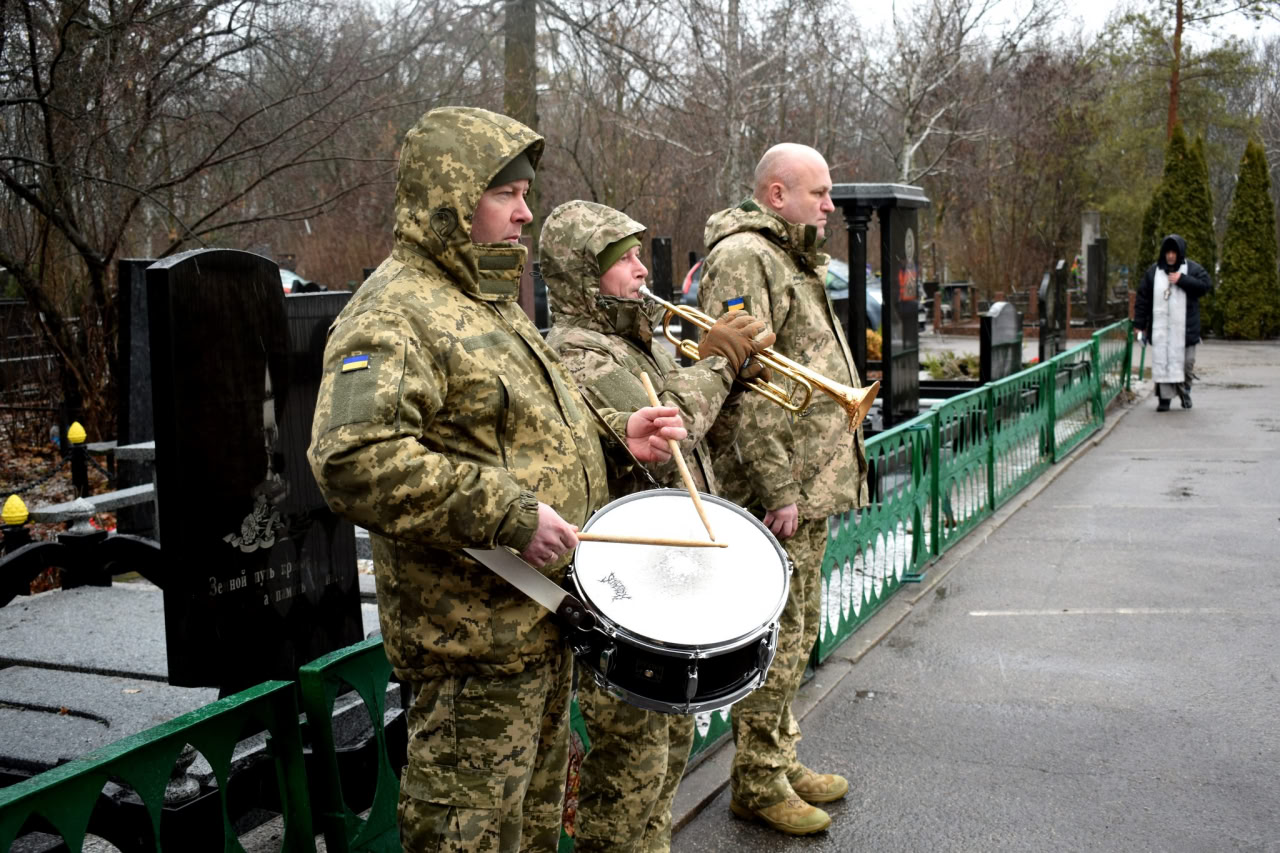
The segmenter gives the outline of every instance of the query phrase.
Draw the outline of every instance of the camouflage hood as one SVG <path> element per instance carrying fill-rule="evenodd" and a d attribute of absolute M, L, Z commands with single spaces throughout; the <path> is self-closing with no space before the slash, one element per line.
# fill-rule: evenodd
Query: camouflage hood
<path fill-rule="evenodd" d="M 704 234 L 704 241 L 709 251 L 721 240 L 736 233 L 749 232 L 762 233 L 785 250 L 804 270 L 815 271 L 829 262 L 829 257 L 819 250 L 825 241 L 818 237 L 816 226 L 791 223 L 775 213 L 762 207 L 751 198 L 737 206 L 713 214 L 708 220 Z"/>
<path fill-rule="evenodd" d="M 539 243 L 540 273 L 548 288 L 549 303 L 555 322 L 626 336 L 642 336 L 653 326 L 653 312 L 640 300 L 605 296 L 600 293 L 601 271 L 597 257 L 606 247 L 628 236 L 641 235 L 645 229 L 643 225 L 620 212 L 601 204 L 578 200 L 559 205 L 545 220 Z"/>
<path fill-rule="evenodd" d="M 428 261 L 444 269 L 460 288 L 489 301 L 515 300 L 527 252 L 525 247 L 504 242 L 477 244 L 471 242 L 471 223 L 476 206 L 494 176 L 516 155 L 526 150 L 535 169 L 543 150 L 543 138 L 516 120 L 478 108 L 447 107 L 431 110 L 407 133 L 400 154 L 397 182 L 394 258 L 416 269 L 426 269 Z"/>

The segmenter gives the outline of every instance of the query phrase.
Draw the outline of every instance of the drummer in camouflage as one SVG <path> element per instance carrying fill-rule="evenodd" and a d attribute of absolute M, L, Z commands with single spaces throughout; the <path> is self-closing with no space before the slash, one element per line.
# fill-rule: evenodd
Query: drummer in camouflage
<path fill-rule="evenodd" d="M 749 357 L 773 343 L 763 323 L 740 311 L 712 328 L 699 347 L 699 362 L 681 369 L 665 346 L 653 338 L 652 330 L 663 315 L 638 297 L 648 272 L 639 256 L 644 226 L 612 208 L 586 201 L 571 201 L 556 208 L 545 221 L 540 241 L 540 271 L 547 285 L 554 323 L 548 340 L 590 401 L 599 408 L 629 410 L 644 405 L 648 398 L 639 375 L 647 372 L 662 403 L 678 408 L 690 434 L 681 447 L 698 490 L 715 492 L 712 462 L 702 437 L 727 420 L 717 418 L 723 406 L 738 402 L 734 380 Z M 592 744 L 581 770 L 574 850 L 650 853 L 670 850 L 671 806 L 688 759 L 694 735 L 694 718 L 642 710 L 601 689 L 587 671 L 579 670 L 578 699 Z M 631 476 L 610 480 L 611 497 L 616 498 L 654 485 L 640 471 Z M 683 487 L 674 460 L 649 468 L 660 485 Z M 744 378 L 756 375 L 764 368 L 754 363 L 747 367 Z"/>
<path fill-rule="evenodd" d="M 412 700 L 408 713 L 408 764 L 402 776 L 398 816 L 404 851 L 554 851 L 558 844 L 568 752 L 568 710 L 573 662 L 549 613 L 462 552 L 463 547 L 510 547 L 556 582 L 563 579 L 579 526 L 608 499 L 607 468 L 668 459 L 666 441 L 686 437 L 675 408 L 593 412 L 516 301 L 526 250 L 517 240 L 531 217 L 524 200 L 544 146 L 541 137 L 514 120 L 479 109 L 454 107 L 430 111 L 406 134 L 398 170 L 394 249 L 345 307 L 329 331 L 309 453 L 310 464 L 330 508 L 371 531 L 381 628 L 387 655 Z"/>
<path fill-rule="evenodd" d="M 733 444 L 715 444 L 715 465 L 725 497 L 756 513 L 784 545 L 794 565 L 788 599 L 780 624 L 778 650 L 764 685 L 734 705 L 731 718 L 737 749 L 731 771 L 732 813 L 799 836 L 821 831 L 831 824 L 829 815 L 816 805 L 844 797 L 849 785 L 842 776 L 812 771 L 800 762 L 795 749 L 801 735 L 791 707 L 820 628 L 821 570 L 828 539 L 828 516 L 867 504 L 866 462 L 861 430 L 849 432 L 846 412 L 826 395 L 815 395 L 812 407 L 800 418 L 751 393 L 733 413 L 740 425 Z M 738 206 L 711 215 L 705 232 L 708 254 L 699 293 L 700 308 L 712 317 L 745 309 L 766 320 L 777 334 L 776 350 L 838 383 L 860 387 L 852 357 L 825 291 L 827 256 L 820 251 L 827 215 L 834 210 L 828 166 L 820 153 L 806 146 L 783 143 L 768 150 L 756 168 L 754 196 Z"/>

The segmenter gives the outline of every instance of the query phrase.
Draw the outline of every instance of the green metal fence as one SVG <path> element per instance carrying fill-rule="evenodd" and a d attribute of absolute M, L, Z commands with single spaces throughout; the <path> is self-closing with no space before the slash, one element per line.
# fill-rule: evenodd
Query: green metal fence
<path fill-rule="evenodd" d="M 1091 340 L 1049 361 L 957 397 L 868 441 L 870 506 L 830 518 L 830 540 L 822 568 L 822 624 L 814 657 L 824 662 L 905 583 L 919 579 L 928 565 L 1102 425 L 1105 407 L 1127 386 L 1132 356 L 1132 324 L 1123 321 L 1096 332 Z M 284 851 L 313 851 L 311 804 L 314 800 L 329 849 L 337 851 L 399 851 L 395 817 L 398 784 L 386 726 L 386 694 L 392 671 L 378 637 L 324 657 L 300 669 L 299 680 L 314 755 L 310 798 L 302 765 L 301 736 L 291 682 L 269 682 L 102 749 L 0 792 L 0 850 L 7 850 L 18 833 L 33 826 L 61 833 L 71 850 L 80 850 L 100 793 L 110 779 L 130 785 L 146 805 L 154 849 L 159 849 L 165 787 L 178 752 L 189 742 L 213 765 L 220 791 L 225 792 L 233 749 L 246 730 L 268 729 L 286 827 Z M 344 766 L 330 726 L 336 698 L 349 686 L 363 701 L 373 732 L 373 795 L 363 817 L 343 793 Z M 729 735 L 728 709 L 698 715 L 694 757 Z M 223 792 L 222 825 L 226 851 L 242 850 L 230 825 Z M 589 745 L 578 713 L 574 729 L 584 746 Z M 560 849 L 572 850 L 572 839 L 565 835 Z"/>
<path fill-rule="evenodd" d="M 284 827 L 282 850 L 295 853 L 315 850 L 293 681 L 269 681 L 107 746 L 0 791 L 0 850 L 8 851 L 19 834 L 32 829 L 60 835 L 70 850 L 81 851 L 87 833 L 98 834 L 122 849 L 161 849 L 162 840 L 173 850 L 187 849 L 180 839 L 168 838 L 161 821 L 168 782 L 180 754 L 189 743 L 211 765 L 217 784 L 221 825 L 208 825 L 207 833 L 221 833 L 226 853 L 243 852 L 231 823 L 228 796 L 233 752 L 238 742 L 259 731 L 269 731 L 268 752 L 274 765 Z M 106 829 L 91 821 L 107 783 L 126 784 L 143 803 L 148 820 L 128 828 L 122 837 L 119 820 Z"/>
<path fill-rule="evenodd" d="M 386 727 L 386 696 L 393 672 L 380 637 L 375 637 L 323 657 L 301 668 L 299 672 L 303 709 L 306 713 L 316 771 L 312 786 L 315 807 L 328 849 L 334 853 L 400 853 L 400 844 L 396 821 L 399 781 L 391 756 Z M 362 817 L 344 794 L 342 783 L 344 776 L 333 734 L 332 717 L 337 695 L 351 688 L 361 698 L 374 736 L 362 769 L 373 774 L 373 795 L 370 803 L 359 802 L 360 812 L 367 808 L 367 815 Z"/>
<path fill-rule="evenodd" d="M 1127 319 L 1098 331 L 1087 341 L 1045 363 L 945 401 L 929 412 L 867 440 L 872 489 L 871 506 L 831 519 L 831 536 L 822 569 L 823 608 L 816 660 L 825 661 L 906 581 L 917 579 L 929 562 L 944 553 L 1001 506 L 1102 426 L 1104 409 L 1126 386 L 1132 354 L 1132 327 Z"/>

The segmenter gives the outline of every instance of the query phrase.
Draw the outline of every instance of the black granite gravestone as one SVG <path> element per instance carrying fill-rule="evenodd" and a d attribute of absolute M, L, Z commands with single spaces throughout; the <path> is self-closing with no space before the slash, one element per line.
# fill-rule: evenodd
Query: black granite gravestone
<path fill-rule="evenodd" d="M 1021 318 L 1016 307 L 1008 302 L 996 302 L 980 319 L 980 382 L 985 384 L 1019 372 L 1022 368 L 1021 360 L 1023 339 Z"/>
<path fill-rule="evenodd" d="M 151 441 L 154 437 L 151 386 L 150 343 L 145 270 L 155 261 L 148 259 L 122 259 L 116 264 L 119 299 L 119 370 L 117 378 L 117 442 L 120 446 Z M 118 532 L 151 537 L 155 536 L 155 504 L 147 503 L 122 508 L 117 511 L 117 528 Z M 117 459 L 116 488 L 125 488 L 153 482 L 152 462 Z"/>
<path fill-rule="evenodd" d="M 1038 356 L 1041 363 L 1066 350 L 1067 328 L 1066 304 L 1067 300 L 1067 269 L 1065 260 L 1059 259 L 1053 270 L 1045 273 L 1038 292 L 1039 336 Z"/>
<path fill-rule="evenodd" d="M 651 241 L 651 257 L 650 286 L 653 292 L 662 299 L 669 301 L 673 301 L 673 271 L 672 238 L 668 237 L 654 237 Z"/>
<path fill-rule="evenodd" d="M 217 686 L 225 694 L 271 678 L 294 678 L 299 665 L 362 638 L 353 528 L 327 510 L 305 461 L 327 327 L 349 294 L 338 292 L 290 297 L 287 310 L 276 265 L 261 256 L 230 250 L 198 250 L 159 261 L 147 270 L 158 495 L 165 510 L 164 551 L 172 576 L 164 591 L 169 682 L 181 686 Z"/>
<path fill-rule="evenodd" d="M 1086 271 L 1087 302 L 1090 320 L 1099 320 L 1106 316 L 1108 267 L 1107 260 L 1107 238 L 1101 237 L 1088 245 L 1086 252 L 1087 264 Z"/>
<path fill-rule="evenodd" d="M 850 232 L 850 282 L 847 318 L 841 318 L 854 362 L 864 384 L 880 379 L 881 425 L 885 430 L 918 414 L 920 393 L 919 378 L 918 296 L 920 276 L 917 210 L 930 204 L 920 188 L 905 184 L 836 184 L 831 191 L 832 201 L 841 209 Z M 872 211 L 878 215 L 881 239 L 880 253 L 883 306 L 881 356 L 879 363 L 867 361 L 865 312 L 867 251 L 866 234 Z"/>

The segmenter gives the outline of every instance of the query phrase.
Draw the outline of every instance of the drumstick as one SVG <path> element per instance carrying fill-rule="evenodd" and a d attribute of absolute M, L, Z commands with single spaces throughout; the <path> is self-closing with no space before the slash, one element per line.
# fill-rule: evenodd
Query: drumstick
<path fill-rule="evenodd" d="M 675 460 L 685 486 L 690 495 L 701 520 L 708 533 L 710 540 L 715 543 L 715 537 L 704 508 L 682 455 L 677 442 L 672 439 L 668 439 L 668 445 Z M 640 371 L 640 377 L 653 407 L 661 406 L 651 381 L 646 372 Z"/>
<path fill-rule="evenodd" d="M 646 537 L 578 532 L 576 537 L 581 541 L 630 544 L 652 545 L 674 547 L 715 547 L 724 548 L 728 547 L 728 543 L 723 543 L 707 541 Z"/>

